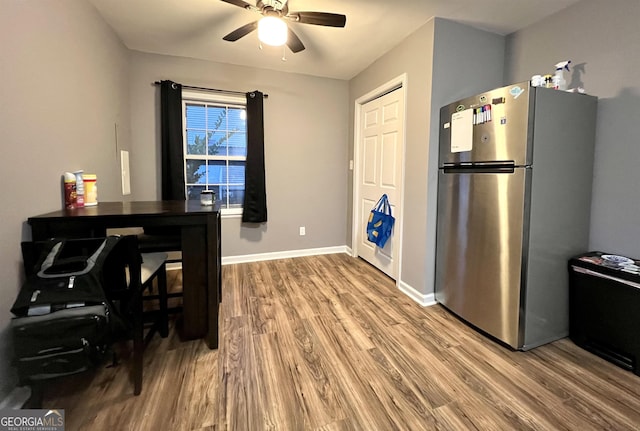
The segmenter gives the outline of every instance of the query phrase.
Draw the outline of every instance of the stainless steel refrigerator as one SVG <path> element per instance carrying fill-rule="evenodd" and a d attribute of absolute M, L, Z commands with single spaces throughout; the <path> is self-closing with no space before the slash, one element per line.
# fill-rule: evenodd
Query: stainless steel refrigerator
<path fill-rule="evenodd" d="M 439 303 L 482 332 L 516 349 L 527 350 L 568 335 L 568 276 L 567 263 L 570 257 L 588 250 L 588 242 L 597 99 L 592 96 L 531 86 L 526 82 L 500 88 L 455 102 L 441 109 L 437 216 L 435 297 Z"/>

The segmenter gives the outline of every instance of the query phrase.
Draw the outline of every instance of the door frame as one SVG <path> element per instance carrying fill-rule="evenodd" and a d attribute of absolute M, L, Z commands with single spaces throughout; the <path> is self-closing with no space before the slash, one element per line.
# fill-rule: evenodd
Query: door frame
<path fill-rule="evenodd" d="M 393 263 L 396 276 L 395 282 L 397 287 L 401 279 L 402 243 L 404 208 L 404 186 L 406 165 L 407 97 L 407 74 L 403 73 L 355 100 L 354 119 L 354 167 L 352 175 L 353 192 L 352 211 L 352 257 L 358 257 L 358 247 L 357 234 L 362 227 L 360 224 L 362 219 L 360 212 L 360 192 L 358 180 L 360 172 L 360 157 L 359 144 L 361 137 L 361 117 L 363 105 L 394 90 L 403 91 L 404 105 L 402 152 L 402 159 L 401 164 L 402 168 L 399 191 L 400 201 L 395 204 L 401 209 L 402 218 L 396 218 L 394 225 L 394 239 L 398 252 L 398 257 Z"/>

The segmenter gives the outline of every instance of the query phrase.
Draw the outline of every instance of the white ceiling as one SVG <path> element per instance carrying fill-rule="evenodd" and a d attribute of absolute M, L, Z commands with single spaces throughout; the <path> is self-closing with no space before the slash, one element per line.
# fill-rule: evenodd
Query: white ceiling
<path fill-rule="evenodd" d="M 307 48 L 295 55 L 286 49 L 286 61 L 282 61 L 284 48 L 265 47 L 260 51 L 256 31 L 235 42 L 222 41 L 223 36 L 243 25 L 259 19 L 260 14 L 217 0 L 90 0 L 128 48 L 145 52 L 185 57 L 341 79 L 350 79 L 404 39 L 434 16 L 446 18 L 504 35 L 523 28 L 580 0 L 321 0 L 289 0 L 289 11 L 318 11 L 347 15 L 346 28 L 335 28 L 287 22 Z M 254 5 L 256 0 L 245 0 Z"/>

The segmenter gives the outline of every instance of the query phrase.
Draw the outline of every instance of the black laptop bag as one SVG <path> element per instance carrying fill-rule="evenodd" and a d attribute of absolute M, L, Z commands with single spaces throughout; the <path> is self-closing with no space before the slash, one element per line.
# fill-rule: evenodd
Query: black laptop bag
<path fill-rule="evenodd" d="M 124 242 L 117 235 L 104 238 L 80 240 L 50 240 L 39 245 L 39 257 L 31 271 L 27 269 L 27 277 L 11 310 L 16 317 L 10 321 L 14 347 L 14 363 L 23 382 L 35 381 L 73 374 L 87 370 L 102 360 L 103 356 L 116 334 L 126 330 L 126 325 L 106 292 L 126 286 L 125 253 L 121 248 Z"/>

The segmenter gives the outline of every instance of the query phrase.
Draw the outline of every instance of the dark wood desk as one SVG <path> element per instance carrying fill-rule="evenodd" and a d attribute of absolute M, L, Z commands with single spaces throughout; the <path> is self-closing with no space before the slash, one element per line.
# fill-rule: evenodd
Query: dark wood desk
<path fill-rule="evenodd" d="M 183 334 L 186 339 L 204 338 L 209 348 L 218 348 L 218 307 L 221 282 L 220 215 L 218 206 L 209 207 L 200 205 L 200 201 L 150 201 L 148 202 L 101 202 L 96 206 L 69 210 L 65 209 L 29 218 L 33 240 L 42 240 L 54 237 L 70 238 L 106 236 L 106 228 L 147 227 L 175 226 L 181 228 L 182 267 L 183 271 Z"/>

